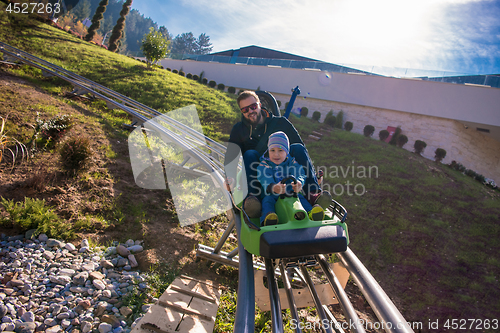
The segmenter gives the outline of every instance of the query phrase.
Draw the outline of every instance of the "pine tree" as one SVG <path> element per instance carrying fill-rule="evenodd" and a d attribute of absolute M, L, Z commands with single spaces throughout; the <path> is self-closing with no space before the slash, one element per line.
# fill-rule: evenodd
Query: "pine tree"
<path fill-rule="evenodd" d="M 122 9 L 120 13 L 120 18 L 118 19 L 116 24 L 113 29 L 112 34 L 110 38 L 108 50 L 115 52 L 118 50 L 120 38 L 121 40 L 125 26 L 126 15 L 127 16 L 130 10 L 130 6 L 132 5 L 132 0 L 126 0 L 123 5 Z"/>
<path fill-rule="evenodd" d="M 108 5 L 108 0 L 102 0 L 99 4 L 99 5 L 92 19 L 92 23 L 84 40 L 91 41 L 100 27 L 100 23 L 103 18 L 103 15 L 106 10 L 106 6 Z"/>

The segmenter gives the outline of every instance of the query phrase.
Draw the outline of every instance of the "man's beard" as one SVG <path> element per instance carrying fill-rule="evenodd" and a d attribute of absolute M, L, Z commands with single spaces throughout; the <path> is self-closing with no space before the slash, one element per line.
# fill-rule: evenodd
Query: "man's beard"
<path fill-rule="evenodd" d="M 247 118 L 247 121 L 253 126 L 257 125 L 260 121 L 262 117 L 262 111 L 261 111 L 256 114 L 256 119 L 257 120 L 253 121 Z"/>

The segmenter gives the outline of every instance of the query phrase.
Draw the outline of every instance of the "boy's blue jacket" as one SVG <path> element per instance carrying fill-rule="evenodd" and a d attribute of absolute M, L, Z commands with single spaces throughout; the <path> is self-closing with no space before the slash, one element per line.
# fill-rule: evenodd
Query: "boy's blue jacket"
<path fill-rule="evenodd" d="M 257 177 L 262 186 L 265 195 L 272 195 L 277 198 L 278 194 L 272 194 L 271 187 L 279 182 L 283 179 L 289 176 L 294 176 L 303 186 L 306 178 L 306 175 L 303 167 L 292 157 L 288 154 L 286 159 L 281 164 L 277 165 L 268 158 L 263 156 L 257 170 Z"/>

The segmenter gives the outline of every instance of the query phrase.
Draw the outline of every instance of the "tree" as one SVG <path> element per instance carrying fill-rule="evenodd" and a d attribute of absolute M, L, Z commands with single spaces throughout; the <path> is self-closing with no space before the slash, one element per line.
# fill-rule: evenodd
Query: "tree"
<path fill-rule="evenodd" d="M 132 0 L 126 0 L 123 5 L 122 9 L 120 12 L 120 17 L 117 22 L 113 29 L 112 34 L 110 38 L 108 50 L 115 52 L 117 51 L 120 45 L 119 44 L 124 32 L 126 16 L 127 16 L 130 10 L 130 6 L 132 5 Z"/>
<path fill-rule="evenodd" d="M 212 44 L 210 42 L 210 37 L 208 36 L 204 33 L 202 33 L 198 38 L 196 41 L 196 45 L 195 54 L 203 55 L 211 52 L 213 48 Z"/>
<path fill-rule="evenodd" d="M 143 37 L 141 49 L 146 57 L 147 63 L 147 67 L 151 69 L 151 64 L 156 62 L 161 59 L 164 58 L 168 51 L 168 47 L 170 42 L 163 34 L 163 33 L 153 27 L 150 27 L 150 32 Z"/>
<path fill-rule="evenodd" d="M 89 17 L 91 14 L 91 4 L 89 0 L 85 0 L 80 2 L 72 9 L 72 13 L 75 15 L 76 19 L 82 21 Z"/>
<path fill-rule="evenodd" d="M 191 32 L 187 33 L 182 33 L 181 35 L 177 35 L 174 39 L 172 43 L 171 53 L 174 54 L 178 55 L 189 54 L 194 54 L 195 51 L 197 47 L 195 38 Z"/>
<path fill-rule="evenodd" d="M 212 51 L 213 47 L 210 41 L 210 37 L 203 33 L 196 39 L 191 31 L 188 33 L 183 33 L 175 37 L 172 43 L 171 53 L 176 55 L 191 54 L 201 55 L 210 53 Z"/>
<path fill-rule="evenodd" d="M 96 11 L 92 19 L 92 23 L 85 38 L 86 41 L 91 41 L 99 28 L 100 28 L 100 23 L 103 18 L 103 15 L 106 10 L 106 6 L 108 5 L 108 0 L 102 0 L 99 4 L 99 6 Z"/>

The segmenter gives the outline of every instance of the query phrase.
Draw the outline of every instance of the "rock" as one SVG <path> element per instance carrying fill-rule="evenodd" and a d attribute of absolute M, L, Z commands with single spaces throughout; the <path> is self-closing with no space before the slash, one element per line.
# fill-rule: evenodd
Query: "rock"
<path fill-rule="evenodd" d="M 118 254 L 123 257 L 128 257 L 126 256 L 130 255 L 130 251 L 124 246 L 120 244 L 116 249 Z"/>
<path fill-rule="evenodd" d="M 132 253 L 138 253 L 143 251 L 143 247 L 140 245 L 133 245 L 133 246 L 126 248 Z"/>
<path fill-rule="evenodd" d="M 46 333 L 57 333 L 63 331 L 63 330 L 60 325 L 57 325 L 50 327 L 45 330 Z"/>
<path fill-rule="evenodd" d="M 128 256 L 128 259 L 131 267 L 133 268 L 138 267 L 138 264 L 136 259 L 134 255 L 132 254 Z"/>
<path fill-rule="evenodd" d="M 124 306 L 119 309 L 119 310 L 121 314 L 125 317 L 126 317 L 132 313 L 133 312 L 129 307 L 125 306 Z"/>
<path fill-rule="evenodd" d="M 65 249 L 67 249 L 69 251 L 75 251 L 76 249 L 75 245 L 71 244 L 73 243 L 68 243 L 65 245 Z"/>
<path fill-rule="evenodd" d="M 48 236 L 45 234 L 41 234 L 38 236 L 38 240 L 41 242 L 46 242 L 48 240 Z"/>
<path fill-rule="evenodd" d="M 102 321 L 110 324 L 114 328 L 116 328 L 120 326 L 120 320 L 118 320 L 118 318 L 113 315 L 103 315 L 101 318 Z"/>
<path fill-rule="evenodd" d="M 112 325 L 111 325 L 107 323 L 101 323 L 100 325 L 99 323 L 98 329 L 100 333 L 107 333 L 111 331 L 112 329 Z"/>
<path fill-rule="evenodd" d="M 107 260 L 103 258 L 100 262 L 100 265 L 105 268 L 108 269 L 114 268 L 114 266 L 111 261 Z"/>
<path fill-rule="evenodd" d="M 82 333 L 87 333 L 91 331 L 93 326 L 92 323 L 85 321 L 84 321 L 81 326 Z"/>
<path fill-rule="evenodd" d="M 105 277 L 101 272 L 97 271 L 94 271 L 89 274 L 89 277 L 94 280 L 101 280 L 105 278 Z"/>
<path fill-rule="evenodd" d="M 55 239 L 49 238 L 46 242 L 47 247 L 51 247 L 49 248 L 56 247 L 62 247 L 64 243 L 60 241 Z"/>
<path fill-rule="evenodd" d="M 92 281 L 92 284 L 99 290 L 104 290 L 106 287 L 103 281 L 101 280 L 96 279 Z"/>

